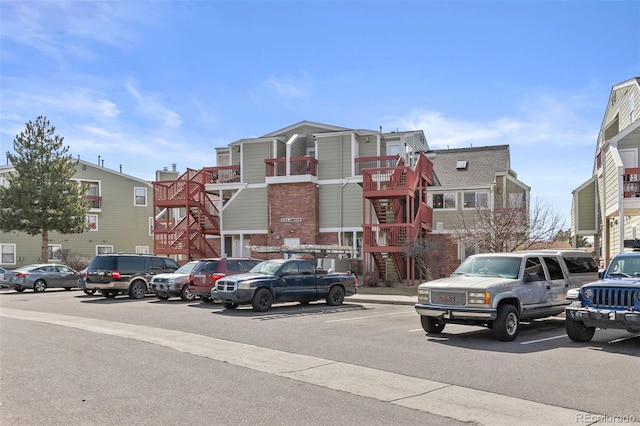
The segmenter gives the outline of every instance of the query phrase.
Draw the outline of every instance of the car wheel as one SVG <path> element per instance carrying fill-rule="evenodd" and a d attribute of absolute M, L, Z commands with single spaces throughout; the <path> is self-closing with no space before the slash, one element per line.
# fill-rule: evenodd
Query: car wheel
<path fill-rule="evenodd" d="M 184 285 L 182 289 L 181 294 L 180 296 L 183 301 L 192 301 L 194 300 L 196 296 L 195 297 L 194 293 L 189 290 L 188 285 Z"/>
<path fill-rule="evenodd" d="M 436 318 L 427 316 L 421 315 L 421 324 L 425 332 L 429 334 L 440 334 L 445 327 L 446 323 L 438 320 Z"/>
<path fill-rule="evenodd" d="M 513 341 L 517 336 L 519 329 L 519 314 L 517 309 L 512 304 L 503 304 L 498 309 L 496 320 L 494 321 L 493 328 L 494 337 L 503 341 Z"/>
<path fill-rule="evenodd" d="M 129 291 L 129 297 L 133 299 L 143 299 L 146 293 L 146 289 L 144 283 L 141 281 L 135 281 L 135 282 L 131 284 Z"/>
<path fill-rule="evenodd" d="M 227 309 L 232 309 L 230 310 L 236 309 L 238 305 L 234 303 L 228 302 L 222 302 L 222 306 Z"/>
<path fill-rule="evenodd" d="M 333 286 L 330 290 L 328 295 L 326 299 L 328 305 L 333 306 L 338 306 L 342 304 L 344 300 L 344 295 L 345 297 L 344 290 L 339 286 Z"/>
<path fill-rule="evenodd" d="M 96 293 L 97 290 L 95 289 L 85 289 L 87 288 L 83 289 L 83 292 L 88 295 L 92 295 Z"/>
<path fill-rule="evenodd" d="M 570 315 L 566 315 L 565 324 L 567 334 L 572 341 L 577 342 L 589 342 L 593 338 L 595 331 L 595 327 L 590 327 L 586 326 L 583 322 L 575 320 Z M 571 304 L 574 306 L 581 307 L 581 302 L 575 302 Z"/>
<path fill-rule="evenodd" d="M 44 292 L 47 286 L 46 282 L 44 280 L 40 279 L 39 279 L 35 281 L 33 285 L 33 291 L 37 293 Z"/>
<path fill-rule="evenodd" d="M 21 286 L 17 286 L 16 285 L 15 290 L 20 293 L 24 291 L 25 289 L 25 288 Z"/>
<path fill-rule="evenodd" d="M 205 303 L 210 304 L 214 303 L 214 299 L 209 296 L 200 296 L 200 298 L 201 302 Z"/>
<path fill-rule="evenodd" d="M 252 302 L 252 306 L 254 311 L 260 312 L 264 312 L 270 309 L 273 302 L 273 296 L 269 290 L 264 288 L 261 288 L 256 291 L 253 297 Z"/>

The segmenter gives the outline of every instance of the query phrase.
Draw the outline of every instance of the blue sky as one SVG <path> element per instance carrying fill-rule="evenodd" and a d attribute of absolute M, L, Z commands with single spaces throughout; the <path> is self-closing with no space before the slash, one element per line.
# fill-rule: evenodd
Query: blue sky
<path fill-rule="evenodd" d="M 0 141 L 2 152 L 11 150 L 13 140 L 28 121 L 44 114 L 52 123 L 73 155 L 97 164 L 99 156 L 106 167 L 152 181 L 156 170 L 176 164 L 179 170 L 215 166 L 215 148 L 239 139 L 259 136 L 304 120 L 351 128 L 394 130 L 424 130 L 431 149 L 510 144 L 512 166 L 521 181 L 532 187 L 532 195 L 551 205 L 569 221 L 571 191 L 591 176 L 596 141 L 612 86 L 640 74 L 640 1 L 479 1 L 347 2 L 89 1 L 0 1 Z"/>

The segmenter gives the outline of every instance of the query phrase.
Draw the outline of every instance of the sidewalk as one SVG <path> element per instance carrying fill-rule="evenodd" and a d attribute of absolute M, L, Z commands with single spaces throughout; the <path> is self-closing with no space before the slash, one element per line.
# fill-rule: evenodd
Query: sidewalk
<path fill-rule="evenodd" d="M 412 306 L 417 303 L 417 296 L 398 295 L 390 294 L 363 294 L 359 293 L 352 296 L 345 297 L 345 302 L 372 303 L 388 304 L 407 305 Z"/>

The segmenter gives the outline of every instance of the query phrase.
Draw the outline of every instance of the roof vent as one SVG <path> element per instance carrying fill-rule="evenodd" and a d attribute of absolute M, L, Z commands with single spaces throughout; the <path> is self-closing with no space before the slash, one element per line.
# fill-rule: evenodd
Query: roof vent
<path fill-rule="evenodd" d="M 458 160 L 456 166 L 456 170 L 467 170 L 468 168 L 468 161 L 464 160 Z"/>

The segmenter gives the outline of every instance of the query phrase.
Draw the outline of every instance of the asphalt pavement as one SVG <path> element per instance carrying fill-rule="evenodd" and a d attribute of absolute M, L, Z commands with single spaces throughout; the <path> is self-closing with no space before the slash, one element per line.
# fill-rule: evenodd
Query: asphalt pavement
<path fill-rule="evenodd" d="M 417 302 L 417 295 L 413 296 L 394 294 L 374 294 L 358 293 L 358 294 L 345 298 L 345 302 L 370 303 L 395 304 L 398 305 L 407 305 L 414 306 Z"/>

